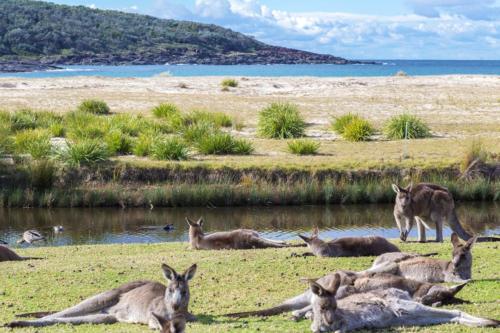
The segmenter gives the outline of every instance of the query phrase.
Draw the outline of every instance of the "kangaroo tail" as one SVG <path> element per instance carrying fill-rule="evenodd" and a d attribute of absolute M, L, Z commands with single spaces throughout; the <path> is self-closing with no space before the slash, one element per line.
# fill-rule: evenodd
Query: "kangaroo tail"
<path fill-rule="evenodd" d="M 455 209 L 454 208 L 449 218 L 448 223 L 451 229 L 462 239 L 466 241 L 473 237 L 474 236 L 470 234 L 463 228 L 458 219 Z"/>
<path fill-rule="evenodd" d="M 431 229 L 427 223 L 421 219 L 419 219 L 419 222 L 423 224 L 422 225 L 428 230 L 432 230 Z"/>
<path fill-rule="evenodd" d="M 486 236 L 482 237 L 478 237 L 476 241 L 477 242 L 498 242 L 500 241 L 500 237 Z"/>
<path fill-rule="evenodd" d="M 277 306 L 270 308 L 262 310 L 243 312 L 226 314 L 225 316 L 229 317 L 240 318 L 254 316 L 258 316 L 262 317 L 271 316 L 291 311 L 296 310 L 302 309 L 310 304 L 310 295 L 307 291 L 305 293 L 289 299 L 285 301 L 281 304 Z"/>
<path fill-rule="evenodd" d="M 477 317 L 470 315 L 464 312 L 460 312 L 460 314 L 456 321 L 457 322 L 464 325 L 468 326 L 477 327 L 500 327 L 500 321 L 493 319 L 492 319 Z"/>
<path fill-rule="evenodd" d="M 37 257 L 21 257 L 21 260 L 43 260 L 47 258 Z"/>

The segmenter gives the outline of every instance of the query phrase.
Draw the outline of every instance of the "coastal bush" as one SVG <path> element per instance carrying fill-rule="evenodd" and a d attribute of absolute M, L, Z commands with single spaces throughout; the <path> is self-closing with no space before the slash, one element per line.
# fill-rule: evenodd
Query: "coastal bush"
<path fill-rule="evenodd" d="M 317 154 L 318 150 L 319 150 L 320 144 L 319 142 L 307 139 L 296 139 L 298 140 L 293 140 L 289 142 L 288 141 L 287 148 L 288 146 L 288 151 L 294 154 L 301 155 L 312 155 Z"/>
<path fill-rule="evenodd" d="M 63 123 L 66 127 L 67 131 L 67 136 L 73 140 L 86 139 L 102 139 L 105 135 L 110 129 L 110 122 L 105 118 L 100 117 L 95 115 L 83 112 L 77 111 L 75 112 L 71 112 L 66 115 Z"/>
<path fill-rule="evenodd" d="M 231 87 L 232 88 L 236 88 L 238 86 L 238 82 L 237 80 L 228 78 L 229 79 L 224 79 L 221 83 L 221 85 L 223 88 L 227 87 L 227 88 Z"/>
<path fill-rule="evenodd" d="M 265 108 L 259 113 L 258 130 L 259 135 L 266 138 L 274 138 L 281 139 L 302 137 L 304 135 L 306 124 L 300 114 L 297 106 L 289 103 L 273 103 Z"/>
<path fill-rule="evenodd" d="M 362 141 L 367 141 L 374 132 L 374 129 L 368 121 L 364 119 L 359 118 L 353 120 L 345 126 L 342 136 L 346 140 L 355 142 Z"/>
<path fill-rule="evenodd" d="M 149 155 L 151 151 L 151 145 L 152 147 L 153 140 L 152 136 L 147 134 L 142 134 L 138 136 L 133 145 L 132 152 L 135 156 L 139 156 L 143 157 Z"/>
<path fill-rule="evenodd" d="M 202 121 L 202 122 L 193 123 L 186 126 L 181 130 L 181 134 L 186 142 L 193 143 L 197 142 L 203 138 L 208 136 L 220 130 L 211 122 Z"/>
<path fill-rule="evenodd" d="M 217 132 L 207 136 L 202 137 L 197 143 L 197 147 L 200 153 L 204 154 L 213 155 L 235 154 L 236 155 L 247 155 L 252 153 L 254 149 L 252 145 L 249 141 L 242 139 L 237 139 L 232 136 L 229 133 Z"/>
<path fill-rule="evenodd" d="M 49 133 L 45 130 L 35 129 L 31 129 L 18 132 L 14 137 L 15 143 L 15 151 L 20 154 L 29 154 L 35 159 L 45 158 L 50 154 L 51 150 L 50 137 Z"/>
<path fill-rule="evenodd" d="M 88 139 L 87 139 L 72 143 L 68 143 L 66 148 L 58 151 L 57 154 L 58 158 L 64 163 L 73 167 L 79 167 L 83 165 L 90 166 L 106 161 L 109 156 L 108 148 L 101 141 Z"/>
<path fill-rule="evenodd" d="M 345 128 L 348 124 L 354 120 L 359 119 L 361 119 L 361 117 L 355 114 L 349 113 L 339 117 L 335 117 L 332 122 L 332 128 L 337 134 L 342 135 L 344 132 Z"/>
<path fill-rule="evenodd" d="M 107 147 L 109 152 L 111 155 L 118 154 L 127 154 L 131 152 L 132 148 L 132 142 L 131 138 L 127 135 L 118 130 L 112 130 L 106 134 L 104 138 L 104 141 Z"/>
<path fill-rule="evenodd" d="M 11 127 L 12 131 L 18 131 L 30 129 L 35 129 L 37 126 L 37 118 L 36 113 L 31 110 L 27 109 L 24 109 L 14 112 L 10 115 L 10 119 Z"/>
<path fill-rule="evenodd" d="M 160 160 L 186 160 L 188 157 L 188 147 L 184 141 L 180 138 L 175 136 L 170 136 L 168 137 L 160 137 L 156 138 L 151 147 L 151 153 L 154 158 Z"/>
<path fill-rule="evenodd" d="M 396 116 L 389 119 L 385 126 L 384 131 L 385 134 L 388 139 L 399 140 L 407 138 L 408 139 L 413 139 L 430 137 L 431 133 L 429 127 L 421 120 L 417 117 L 410 114 L 407 113 Z"/>
<path fill-rule="evenodd" d="M 199 123 L 203 122 L 206 123 L 211 123 L 217 127 L 232 127 L 232 118 L 224 113 L 222 112 L 210 112 L 198 110 L 194 110 L 189 113 L 183 117 L 184 119 L 184 124 L 187 125 Z"/>
<path fill-rule="evenodd" d="M 77 109 L 78 111 L 83 112 L 99 115 L 105 115 L 110 113 L 110 108 L 104 101 L 100 100 L 88 99 L 81 102 Z"/>

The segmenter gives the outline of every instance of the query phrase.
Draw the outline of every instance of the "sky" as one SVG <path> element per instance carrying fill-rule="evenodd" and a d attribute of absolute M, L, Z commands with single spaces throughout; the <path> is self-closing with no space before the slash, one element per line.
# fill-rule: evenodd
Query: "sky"
<path fill-rule="evenodd" d="M 155 16 L 161 18 L 188 20 L 216 24 L 252 36 L 266 43 L 321 53 L 325 53 L 352 59 L 461 59 L 500 60 L 500 0 L 51 0 L 57 3 L 73 5 L 83 5 L 91 8 L 112 9 Z"/>

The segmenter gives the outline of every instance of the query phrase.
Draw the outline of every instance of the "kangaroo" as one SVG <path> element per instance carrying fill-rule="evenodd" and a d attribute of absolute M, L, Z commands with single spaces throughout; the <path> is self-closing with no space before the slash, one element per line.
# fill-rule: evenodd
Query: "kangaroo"
<path fill-rule="evenodd" d="M 394 288 L 354 294 L 338 300 L 336 295 L 341 283 L 341 277 L 337 275 L 328 286 L 312 281 L 310 283 L 310 288 L 313 295 L 312 300 L 312 320 L 311 329 L 313 333 L 326 332 L 337 332 L 342 333 L 362 329 L 385 328 L 395 326 L 419 326 L 449 323 L 457 323 L 469 326 L 484 327 L 496 327 L 500 325 L 499 321 L 472 316 L 462 311 L 438 309 L 424 305 L 411 299 L 407 292 Z"/>
<path fill-rule="evenodd" d="M 0 262 L 5 261 L 14 261 L 33 260 L 37 260 L 42 259 L 44 258 L 32 257 L 22 257 L 17 254 L 12 250 L 5 246 L 1 245 L 0 246 Z"/>
<path fill-rule="evenodd" d="M 32 244 L 39 241 L 45 241 L 46 239 L 41 233 L 36 230 L 28 230 L 23 233 L 22 238 L 17 241 L 18 244 L 26 243 L 28 244 Z"/>
<path fill-rule="evenodd" d="M 382 237 L 377 236 L 357 237 L 345 237 L 332 240 L 327 242 L 319 238 L 319 231 L 316 226 L 313 230 L 311 237 L 304 236 L 299 234 L 298 236 L 304 241 L 315 256 L 324 257 L 346 257 L 369 256 L 374 256 L 389 252 L 401 252 L 398 248 Z"/>
<path fill-rule="evenodd" d="M 455 282 L 462 283 L 468 281 L 472 276 L 471 270 L 472 266 L 472 258 L 471 249 L 476 240 L 476 237 L 469 239 L 466 243 L 461 242 L 457 234 L 453 233 L 451 237 L 451 242 L 453 246 L 452 255 L 452 260 L 450 261 L 432 258 L 418 257 L 400 261 L 384 260 L 384 258 L 376 258 L 373 266 L 365 272 L 386 272 L 423 282 L 437 283 L 444 282 Z"/>
<path fill-rule="evenodd" d="M 450 227 L 458 236 L 464 240 L 468 240 L 474 236 L 464 229 L 460 223 L 456 214 L 454 201 L 452 196 L 447 188 L 435 184 L 425 183 L 420 183 L 416 185 L 410 184 L 406 189 L 392 183 L 392 187 L 396 195 L 394 210 L 394 216 L 398 227 L 400 231 L 400 238 L 405 242 L 416 220 L 418 233 L 418 242 L 426 242 L 425 228 L 429 229 L 427 222 L 432 221 L 436 226 L 436 242 L 443 242 L 443 222 L 447 221 Z"/>
<path fill-rule="evenodd" d="M 189 241 L 192 248 L 195 249 L 216 250 L 223 249 L 236 249 L 273 248 L 294 247 L 297 245 L 291 245 L 284 242 L 267 239 L 262 237 L 254 230 L 241 229 L 225 232 L 216 232 L 211 234 L 205 235 L 202 229 L 204 221 L 202 217 L 196 222 L 186 217 L 186 221 L 189 226 Z"/>
<path fill-rule="evenodd" d="M 437 252 L 428 253 L 424 254 L 409 253 L 403 252 L 390 252 L 378 256 L 374 261 L 372 265 L 372 267 L 377 266 L 383 263 L 388 262 L 398 262 L 403 261 L 409 259 L 420 257 L 425 257 L 434 256 L 438 254 Z"/>
<path fill-rule="evenodd" d="M 152 311 L 152 317 L 158 322 L 158 326 L 161 327 L 160 333 L 185 333 L 186 320 L 185 315 L 180 313 L 176 314 L 168 319 L 157 314 Z"/>
<path fill-rule="evenodd" d="M 96 295 L 85 300 L 77 305 L 32 321 L 14 321 L 5 326 L 10 327 L 43 327 L 63 323 L 75 325 L 82 324 L 110 324 L 118 322 L 147 324 L 151 329 L 163 329 L 158 317 L 171 321 L 169 328 L 171 333 L 183 332 L 182 320 L 181 315 L 189 319 L 195 318 L 188 311 L 190 295 L 188 281 L 193 278 L 197 268 L 196 263 L 180 275 L 172 268 L 163 263 L 162 268 L 164 276 L 169 282 L 167 286 L 157 282 L 149 281 L 137 281 L 128 283 L 114 289 Z M 182 329 L 181 331 L 177 331 L 176 325 Z"/>
<path fill-rule="evenodd" d="M 340 288 L 336 296 L 338 300 L 355 293 L 367 292 L 378 289 L 396 288 L 407 292 L 412 296 L 414 300 L 424 304 L 439 305 L 453 298 L 465 285 L 465 283 L 451 287 L 428 283 L 423 283 L 390 274 L 380 273 L 359 273 L 348 271 L 339 271 L 329 274 L 319 279 L 311 280 L 324 285 L 330 285 L 338 275 L 340 279 Z M 304 293 L 286 300 L 279 305 L 268 309 L 261 310 L 228 314 L 227 316 L 232 317 L 267 316 L 271 316 L 290 311 L 293 311 L 292 318 L 297 320 L 305 316 L 311 311 L 312 294 L 309 288 Z M 305 281 L 312 281 L 308 279 Z"/>

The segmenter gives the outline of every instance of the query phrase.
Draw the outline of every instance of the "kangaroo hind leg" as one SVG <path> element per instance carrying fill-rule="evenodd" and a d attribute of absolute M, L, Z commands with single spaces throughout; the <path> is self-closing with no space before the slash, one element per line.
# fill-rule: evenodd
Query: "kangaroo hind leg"
<path fill-rule="evenodd" d="M 17 327 L 42 327 L 54 325 L 59 324 L 69 324 L 73 325 L 90 324 L 112 324 L 118 321 L 115 316 L 107 314 L 91 314 L 91 315 L 72 317 L 53 318 L 45 319 L 41 319 L 30 321 L 15 321 L 5 325 L 12 328 Z"/>
<path fill-rule="evenodd" d="M 416 221 L 418 234 L 418 242 L 425 243 L 426 241 L 426 225 L 424 221 L 419 217 L 415 217 Z"/>

